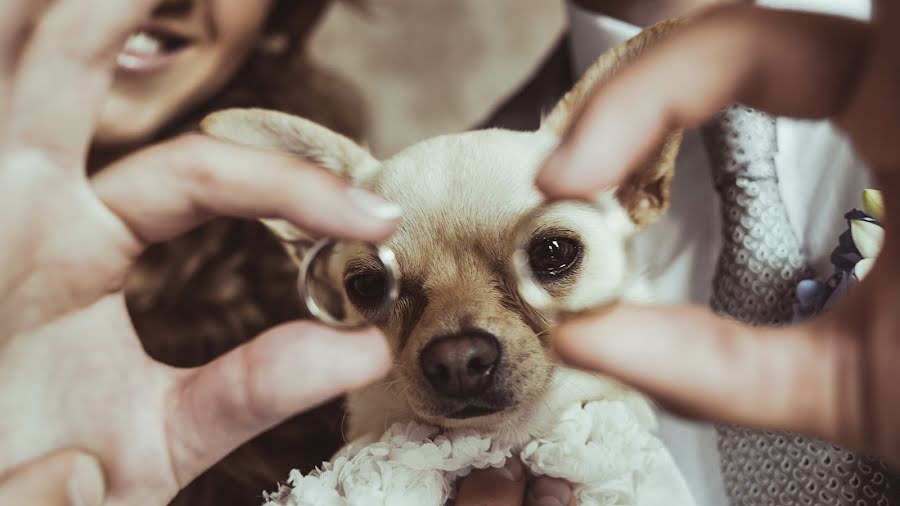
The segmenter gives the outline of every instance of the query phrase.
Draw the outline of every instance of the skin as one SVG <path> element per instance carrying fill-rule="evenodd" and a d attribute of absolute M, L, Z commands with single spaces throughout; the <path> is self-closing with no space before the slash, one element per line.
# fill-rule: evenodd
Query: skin
<path fill-rule="evenodd" d="M 242 442 L 296 413 L 379 377 L 388 367 L 387 349 L 376 330 L 347 334 L 306 322 L 281 325 L 206 367 L 181 371 L 154 362 L 145 356 L 128 318 L 121 289 L 129 265 L 153 242 L 167 240 L 219 214 L 249 218 L 282 217 L 300 227 L 341 238 L 379 242 L 392 232 L 399 210 L 376 198 L 366 203 L 345 193 L 345 184 L 316 168 L 289 158 L 194 136 L 184 137 L 138 151 L 88 178 L 85 169 L 88 149 L 127 152 L 154 136 L 181 111 L 190 109 L 212 95 L 228 80 L 255 43 L 272 3 L 217 0 L 194 3 L 146 0 L 112 8 L 105 2 L 58 1 L 52 4 L 17 0 L 5 5 L 0 30 L 0 100 L 0 193 L 3 221 L 0 258 L 8 268 L 0 274 L 0 403 L 5 415 L 0 423 L 0 502 L 14 504 L 165 504 L 179 489 Z M 149 17 L 195 36 L 196 45 L 169 66 L 153 73 L 137 75 L 113 67 L 125 37 Z M 296 370 L 307 371 L 309 380 L 296 382 Z M 248 175 L 245 167 L 259 167 L 265 174 Z M 68 83 L 47 93 L 46 83 Z M 35 399 L 26 411 L 20 408 L 22 399 Z"/>
<path fill-rule="evenodd" d="M 0 153 L 0 245 L 0 404 L 0 468 L 4 492 L 14 495 L 11 504 L 48 504 L 28 480 L 40 458 L 69 447 L 94 455 L 105 471 L 105 504 L 164 504 L 193 478 L 244 441 L 293 414 L 381 376 L 389 368 L 388 350 L 377 330 L 343 333 L 304 321 L 281 325 L 204 367 L 184 370 L 165 366 L 147 358 L 129 321 L 121 283 L 132 262 L 151 242 L 167 240 L 212 217 L 223 214 L 246 218 L 279 217 L 320 233 L 356 240 L 381 241 L 393 231 L 400 210 L 374 196 L 367 202 L 347 190 L 345 183 L 314 167 L 291 158 L 197 136 L 183 137 L 140 150 L 88 178 L 84 163 L 96 122 L 112 83 L 114 58 L 124 40 L 157 3 L 149 0 L 113 4 L 99 0 L 60 0 L 39 10 L 33 1 L 17 0 L 5 4 L 0 29 Z M 68 83 L 48 93 L 46 83 Z M 297 381 L 297 371 L 305 371 L 304 381 Z"/>
<path fill-rule="evenodd" d="M 829 313 L 807 324 L 786 328 L 753 328 L 714 316 L 708 310 L 694 307 L 620 307 L 603 317 L 569 322 L 553 331 L 552 343 L 562 358 L 576 367 L 607 373 L 649 393 L 669 407 L 691 416 L 745 425 L 807 433 L 882 458 L 894 466 L 900 466 L 900 418 L 897 364 L 900 360 L 900 316 L 895 308 L 900 292 L 900 268 L 896 264 L 900 248 L 896 228 L 900 215 L 896 203 L 900 195 L 900 148 L 895 141 L 900 133 L 900 68 L 894 55 L 900 41 L 900 7 L 896 2 L 878 1 L 876 22 L 871 25 L 813 15 L 768 11 L 742 6 L 718 9 L 701 17 L 693 25 L 650 52 L 599 89 L 537 178 L 538 187 L 551 199 L 584 196 L 616 184 L 636 168 L 671 128 L 698 126 L 727 104 L 737 101 L 778 115 L 832 119 L 850 136 L 858 152 L 869 165 L 886 201 L 885 244 L 875 267 L 850 297 Z M 519 504 L 513 496 L 500 504 Z"/>
<path fill-rule="evenodd" d="M 705 309 L 689 307 L 622 307 L 602 318 L 573 321 L 555 330 L 552 343 L 565 360 L 579 367 L 609 373 L 656 396 L 666 404 L 694 416 L 738 424 L 802 432 L 881 457 L 894 466 L 900 465 L 899 408 L 900 316 L 895 308 L 900 292 L 900 243 L 896 228 L 900 215 L 900 146 L 895 142 L 900 134 L 900 67 L 893 53 L 900 42 L 900 7 L 896 2 L 878 1 L 876 21 L 871 25 L 838 18 L 737 7 L 714 10 L 636 63 L 600 89 L 536 180 L 546 195 L 559 198 L 580 195 L 617 183 L 671 127 L 695 127 L 734 100 L 778 115 L 833 119 L 851 138 L 859 154 L 869 165 L 886 202 L 885 244 L 869 276 L 834 310 L 810 323 L 786 328 L 753 328 L 714 316 Z"/>
<path fill-rule="evenodd" d="M 542 477 L 537 479 L 528 477 L 519 459 L 510 459 L 503 468 L 480 471 L 473 473 L 461 483 L 458 493 L 458 504 L 469 506 L 523 505 L 528 506 L 576 506 L 575 496 L 571 494 L 570 486 L 566 481 L 556 478 Z"/>
<path fill-rule="evenodd" d="M 0 477 L 0 504 L 31 504 L 45 506 L 58 506 L 99 504 L 103 500 L 104 486 L 102 470 L 99 461 L 90 455 L 71 450 L 54 453 L 6 474 Z"/>
<path fill-rule="evenodd" d="M 252 50 L 259 37 L 274 0 L 248 2 L 240 0 L 167 0 L 153 12 L 149 20 L 190 38 L 191 44 L 172 64 L 154 72 L 136 72 L 118 68 L 103 104 L 94 136 L 95 146 L 102 148 L 132 147 L 145 143 L 175 118 L 205 101 L 221 89 L 234 74 Z"/>
<path fill-rule="evenodd" d="M 247 53 L 271 5 L 223 0 L 195 5 L 216 27 L 217 38 L 199 30 L 203 44 L 158 74 L 136 76 L 114 71 L 114 59 L 125 38 L 158 5 L 150 0 L 112 8 L 105 2 L 61 1 L 46 5 L 17 0 L 5 6 L 0 31 L 0 103 L 4 119 L 0 126 L 0 201 L 3 207 L 0 260 L 8 267 L 0 275 L 0 406 L 6 415 L 0 423 L 0 502 L 14 504 L 165 504 L 184 485 L 244 441 L 293 414 L 381 376 L 389 367 L 387 349 L 376 330 L 345 334 L 310 323 L 292 322 L 274 329 L 205 367 L 182 371 L 153 362 L 143 352 L 128 318 L 121 289 L 127 268 L 149 244 L 177 236 L 193 226 L 220 214 L 249 218 L 280 217 L 309 230 L 346 239 L 378 241 L 388 236 L 396 222 L 397 210 L 377 199 L 365 204 L 345 193 L 344 184 L 316 168 L 289 158 L 194 136 L 184 137 L 138 151 L 88 179 L 85 168 L 89 146 L 107 148 L 136 145 L 156 134 L 176 113 L 205 99 L 230 77 L 240 60 L 222 55 Z M 473 478 L 464 490 L 477 490 L 486 485 Z M 247 175 L 247 166 L 260 167 L 266 174 Z M 45 82 L 70 84 L 46 92 Z M 296 370 L 307 371 L 308 380 L 296 382 Z M 24 410 L 20 400 L 33 399 Z"/>
<path fill-rule="evenodd" d="M 736 6 L 713 10 L 618 74 L 596 93 L 536 179 L 547 198 L 585 197 L 616 184 L 639 165 L 670 129 L 697 127 L 729 103 L 741 102 L 777 115 L 832 119 L 850 136 L 860 156 L 868 163 L 886 202 L 885 243 L 872 271 L 852 294 L 832 311 L 809 323 L 785 328 L 754 328 L 715 316 L 705 309 L 685 306 L 655 307 L 621 306 L 601 317 L 568 322 L 552 331 L 552 344 L 564 360 L 575 367 L 609 374 L 651 394 L 668 407 L 694 417 L 758 427 L 801 432 L 880 457 L 895 467 L 900 465 L 900 393 L 895 386 L 900 384 L 900 317 L 895 306 L 900 297 L 900 242 L 896 228 L 900 215 L 900 146 L 895 142 L 900 134 L 900 67 L 894 54 L 900 43 L 900 6 L 895 2 L 877 1 L 876 20 L 872 25 L 841 19 Z M 495 504 L 520 504 L 512 493 Z"/>

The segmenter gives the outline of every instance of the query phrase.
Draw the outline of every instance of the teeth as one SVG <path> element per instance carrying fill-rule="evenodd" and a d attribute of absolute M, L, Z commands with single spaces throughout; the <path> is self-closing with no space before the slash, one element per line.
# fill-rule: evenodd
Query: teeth
<path fill-rule="evenodd" d="M 138 32 L 129 37 L 124 46 L 124 51 L 137 55 L 144 56 L 152 56 L 161 53 L 163 49 L 163 45 L 162 41 L 155 37 L 144 32 Z"/>

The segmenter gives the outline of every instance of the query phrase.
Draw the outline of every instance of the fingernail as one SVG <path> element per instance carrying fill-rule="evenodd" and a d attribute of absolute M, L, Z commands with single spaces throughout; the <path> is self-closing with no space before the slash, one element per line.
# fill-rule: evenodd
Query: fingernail
<path fill-rule="evenodd" d="M 559 191 L 560 186 L 566 187 L 565 184 L 560 185 L 560 183 L 564 183 L 565 173 L 564 167 L 565 163 L 565 156 L 560 153 L 558 148 L 545 161 L 537 177 L 537 185 L 541 191 L 553 196 Z"/>
<path fill-rule="evenodd" d="M 402 208 L 397 205 L 361 188 L 353 187 L 349 187 L 346 191 L 349 198 L 357 208 L 364 212 L 382 220 L 391 221 L 399 218 L 402 214 Z"/>
<path fill-rule="evenodd" d="M 564 147 L 560 147 L 546 160 L 536 180 L 538 188 L 549 197 L 565 198 L 570 197 L 589 197 L 596 193 L 596 187 L 603 187 L 612 186 L 603 182 L 601 178 L 597 175 L 600 171 L 596 168 L 597 163 L 588 163 L 579 159 L 578 153 L 572 154 Z"/>
<path fill-rule="evenodd" d="M 492 472 L 506 480 L 516 482 L 521 480 L 524 476 L 524 467 L 518 458 L 513 457 L 508 459 L 503 467 L 498 468 L 494 468 Z"/>
<path fill-rule="evenodd" d="M 75 460 L 67 485 L 70 502 L 72 506 L 101 506 L 105 495 L 104 477 L 99 463 L 95 458 L 87 456 L 78 456 Z"/>
<path fill-rule="evenodd" d="M 545 478 L 536 478 L 533 483 L 530 492 L 532 500 L 530 504 L 537 506 L 568 506 L 572 493 L 569 485 L 562 480 Z"/>

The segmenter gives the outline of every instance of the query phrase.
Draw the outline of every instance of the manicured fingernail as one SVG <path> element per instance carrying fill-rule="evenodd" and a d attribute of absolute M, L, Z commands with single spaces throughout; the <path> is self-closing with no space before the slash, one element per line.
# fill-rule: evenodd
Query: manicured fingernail
<path fill-rule="evenodd" d="M 534 480 L 531 487 L 530 494 L 533 501 L 529 502 L 535 506 L 567 506 L 571 498 L 571 489 L 569 485 L 563 481 L 557 479 L 539 478 Z"/>
<path fill-rule="evenodd" d="M 349 187 L 346 191 L 349 198 L 357 208 L 364 212 L 382 220 L 389 221 L 395 220 L 402 215 L 402 211 L 401 207 L 361 188 Z"/>
<path fill-rule="evenodd" d="M 70 502 L 72 506 L 101 506 L 105 495 L 104 477 L 99 462 L 92 457 L 84 456 L 78 456 L 75 460 L 67 485 Z"/>
<path fill-rule="evenodd" d="M 516 482 L 522 480 L 524 476 L 524 467 L 518 458 L 509 458 L 503 467 L 493 469 L 493 473 L 500 477 L 507 480 Z"/>
<path fill-rule="evenodd" d="M 538 188 L 549 197 L 590 197 L 594 195 L 598 187 L 610 187 L 614 185 L 614 181 L 605 181 L 597 161 L 586 161 L 579 159 L 584 156 L 577 153 L 569 153 L 567 149 L 563 147 L 556 151 L 547 159 L 536 180 Z"/>
<path fill-rule="evenodd" d="M 542 168 L 538 175 L 537 182 L 539 188 L 543 191 L 553 196 L 562 188 L 567 188 L 565 179 L 567 175 L 565 168 L 566 156 L 557 150 L 546 159 Z"/>

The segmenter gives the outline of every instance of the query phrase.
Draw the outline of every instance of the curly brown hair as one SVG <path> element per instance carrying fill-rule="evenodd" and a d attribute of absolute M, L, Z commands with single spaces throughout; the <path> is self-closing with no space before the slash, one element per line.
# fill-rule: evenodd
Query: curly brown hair
<path fill-rule="evenodd" d="M 203 364 L 243 343 L 272 325 L 303 317 L 295 283 L 297 270 L 271 235 L 259 223 L 232 219 L 217 219 L 175 240 L 151 247 L 136 263 L 126 282 L 127 303 L 135 325 L 150 356 L 174 366 L 190 367 Z M 327 6 L 328 0 L 280 0 L 273 9 L 267 27 L 268 31 L 294 35 L 287 51 L 277 56 L 259 54 L 251 56 L 229 85 L 217 97 L 182 118 L 160 137 L 195 128 L 197 120 L 215 109 L 245 106 L 266 107 L 301 115 L 359 140 L 364 132 L 363 107 L 353 87 L 313 65 L 302 51 L 308 34 Z M 307 471 L 327 459 L 342 443 L 340 424 L 343 418 L 342 402 L 336 401 L 291 419 L 244 445 L 191 484 L 173 501 L 173 505 L 243 505 L 260 503 L 262 490 L 272 490 L 277 481 L 283 481 L 292 467 Z"/>

